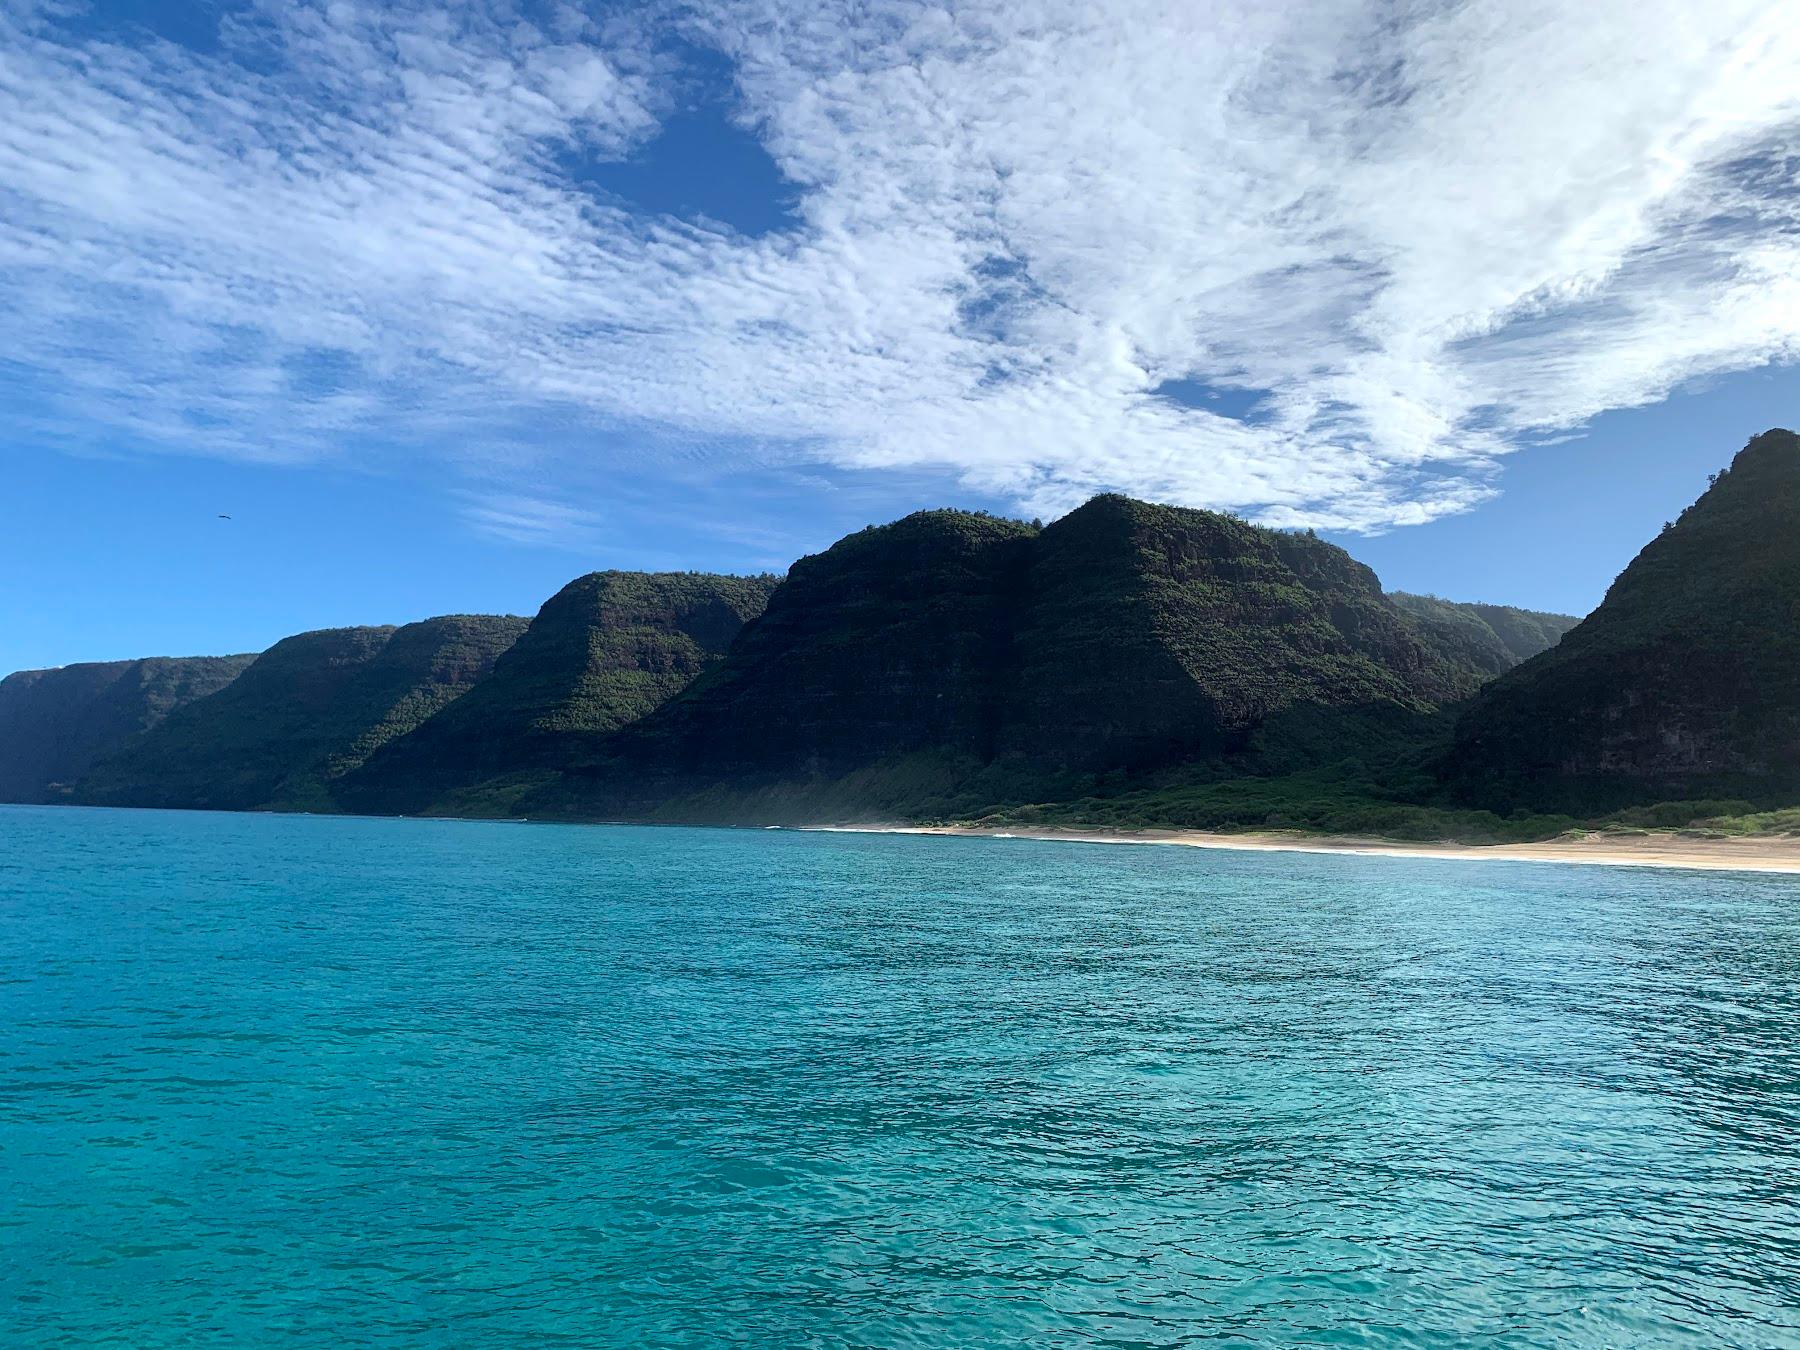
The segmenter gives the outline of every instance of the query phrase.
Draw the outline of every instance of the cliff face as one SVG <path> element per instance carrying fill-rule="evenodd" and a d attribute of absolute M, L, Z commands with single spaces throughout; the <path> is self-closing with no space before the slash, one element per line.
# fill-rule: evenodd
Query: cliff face
<path fill-rule="evenodd" d="M 491 673 L 407 734 L 391 739 L 337 786 L 337 797 L 355 810 L 409 812 L 452 809 L 503 810 L 520 786 L 568 761 L 599 737 L 645 715 L 718 661 L 746 621 L 761 612 L 775 581 L 774 577 L 596 572 L 573 581 L 545 604 L 518 641 L 495 662 Z"/>
<path fill-rule="evenodd" d="M 415 727 L 474 684 L 523 631 L 524 619 L 492 616 L 452 616 L 399 627 L 372 627 L 326 630 L 287 638 L 259 657 L 231 685 L 178 710 L 82 777 L 72 799 L 93 804 L 234 809 L 332 810 L 331 786 L 389 740 Z"/>
<path fill-rule="evenodd" d="M 1227 516 L 1105 495 L 1045 529 L 1033 552 L 1028 597 L 1010 657 L 1018 667 L 1017 696 L 1011 702 L 1002 748 L 1055 762 L 1097 769 L 1165 762 L 1188 754 L 1232 750 L 1276 714 L 1293 707 L 1350 708 L 1387 704 L 1423 711 L 1463 697 L 1476 686 L 1477 672 L 1445 657 L 1385 597 L 1373 572 L 1317 538 L 1261 529 Z"/>
<path fill-rule="evenodd" d="M 972 512 L 930 511 L 859 532 L 796 564 L 786 579 L 599 572 L 567 585 L 531 620 L 458 616 L 406 626 L 309 632 L 275 645 L 228 684 L 182 686 L 122 730 L 94 731 L 99 750 L 61 760 L 78 783 L 60 799 L 123 805 L 758 820 L 926 816 L 1020 802 L 1070 800 L 1175 770 L 1201 780 L 1405 759 L 1414 778 L 1445 717 L 1493 674 L 1556 639 L 1568 619 L 1383 593 L 1373 572 L 1314 536 L 1259 529 L 1229 516 L 1102 496 L 1047 528 Z M 1686 536 L 1748 529 L 1714 500 L 1720 488 L 1622 580 L 1608 604 L 1667 611 L 1667 600 L 1636 601 L 1637 573 Z M 1712 587 L 1681 623 L 1742 623 L 1769 608 L 1762 589 Z M 1691 710 L 1663 717 L 1656 732 L 1665 757 L 1702 734 Z M 1704 540 L 1662 569 L 1683 586 L 1720 545 Z M 1596 689 L 1616 683 L 1626 645 L 1611 638 L 1592 676 Z M 1765 513 L 1781 486 L 1753 464 L 1747 497 Z M 0 684 L 0 717 L 37 685 L 35 673 Z M 56 673 L 73 687 L 115 678 Z M 1753 756 L 1767 727 L 1733 752 Z M 1642 627 L 1628 615 L 1594 631 Z M 1532 664 L 1565 660 L 1570 641 Z M 1616 746 L 1593 762 L 1615 765 Z"/>
<path fill-rule="evenodd" d="M 801 559 L 770 598 L 765 612 L 741 634 L 722 663 L 681 695 L 620 735 L 614 748 L 638 771 L 653 776 L 840 773 L 883 757 L 944 745 L 982 747 L 991 744 L 999 711 L 1009 618 L 1034 529 L 1022 523 L 938 510 L 853 534 L 822 555 Z"/>
<path fill-rule="evenodd" d="M 1394 592 L 1389 597 L 1440 652 L 1463 665 L 1493 677 L 1555 646 L 1581 620 L 1572 616 L 1475 603 L 1454 602 L 1435 597 Z"/>
<path fill-rule="evenodd" d="M 1701 498 L 1638 555 L 1612 586 L 1600 607 L 1552 648 L 1486 688 L 1460 721 L 1444 775 L 1465 798 L 1499 806 L 1546 804 L 1572 809 L 1602 809 L 1625 802 L 1789 794 L 1800 789 L 1800 437 L 1774 430 L 1753 440 Z"/>
<path fill-rule="evenodd" d="M 1485 672 L 1445 651 L 1383 594 L 1373 573 L 1321 540 L 1260 529 L 1220 515 L 1103 496 L 1046 529 L 965 512 L 925 512 L 850 536 L 821 555 L 801 560 L 718 667 L 661 708 L 595 747 L 592 757 L 526 803 L 531 811 L 634 812 L 688 795 L 854 776 L 921 755 L 1014 779 L 1150 767 L 1243 748 L 1273 720 L 1288 713 L 1377 709 L 1424 715 L 1471 693 Z"/>
<path fill-rule="evenodd" d="M 16 802 L 55 801 L 98 760 L 118 751 L 134 737 L 158 724 L 172 711 L 225 687 L 255 660 L 253 653 L 221 657 L 159 658 L 73 665 L 55 669 L 17 672 L 0 681 L 0 800 Z"/>

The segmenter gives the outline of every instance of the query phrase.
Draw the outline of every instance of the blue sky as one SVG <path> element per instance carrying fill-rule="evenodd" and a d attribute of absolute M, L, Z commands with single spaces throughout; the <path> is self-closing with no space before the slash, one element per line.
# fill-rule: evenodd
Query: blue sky
<path fill-rule="evenodd" d="M 1580 612 L 1752 433 L 1800 421 L 1799 37 L 1782 4 L 1745 0 L 1419 7 L 1342 3 L 807 3 L 575 6 L 558 0 L 436 4 L 358 0 L 0 0 L 0 567 L 0 669 L 162 652 L 249 650 L 309 627 L 475 610 L 529 612 L 569 577 L 598 566 L 772 570 L 862 524 L 945 503 L 1051 518 L 1105 489 L 1320 529 L 1401 588 Z"/>

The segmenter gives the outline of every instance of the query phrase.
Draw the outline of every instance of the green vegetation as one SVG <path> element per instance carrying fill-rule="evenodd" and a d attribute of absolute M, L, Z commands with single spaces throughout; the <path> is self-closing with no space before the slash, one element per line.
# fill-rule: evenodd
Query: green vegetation
<path fill-rule="evenodd" d="M 1383 595 L 1375 575 L 1337 548 L 1306 535 L 1260 529 L 1228 516 L 1103 496 L 1047 528 L 971 513 L 933 510 L 861 532 L 800 563 L 719 666 L 654 712 L 593 746 L 590 757 L 518 797 L 517 810 L 534 815 L 793 821 L 968 814 L 1031 802 L 1084 799 L 1109 782 L 1174 769 L 1218 778 L 1271 773 L 1367 752 L 1474 691 L 1487 672 Z"/>
<path fill-rule="evenodd" d="M 1521 812 L 1507 816 L 1450 802 L 1430 768 L 1448 743 L 1452 716 L 1380 705 L 1351 711 L 1301 707 L 1272 718 L 1228 754 L 1153 768 L 1059 769 L 1050 771 L 1024 755 L 986 761 L 933 749 L 892 756 L 839 775 L 790 776 L 753 783 L 731 778 L 695 791 L 671 793 L 632 815 L 654 820 L 758 824 L 844 824 L 873 822 L 1110 829 L 1286 830 L 1479 843 L 1523 842 L 1554 837 L 1582 825 L 1567 816 Z"/>
<path fill-rule="evenodd" d="M 95 762 L 119 751 L 134 737 L 157 725 L 172 711 L 225 687 L 255 660 L 253 653 L 221 657 L 155 658 L 116 662 L 79 664 L 54 669 L 17 672 L 0 681 L 0 801 L 37 802 L 58 800 Z"/>
<path fill-rule="evenodd" d="M 495 816 L 509 814 L 516 800 L 607 734 L 647 714 L 718 660 L 746 622 L 761 612 L 777 579 L 688 573 L 650 574 L 610 571 L 579 577 L 546 603 L 520 639 L 494 663 L 493 673 L 403 736 L 393 737 L 334 789 L 338 800 L 355 810 L 389 812 L 435 812 Z"/>
<path fill-rule="evenodd" d="M 259 657 L 30 672 L 0 683 L 0 781 L 21 795 L 80 778 L 60 799 L 126 804 L 746 823 L 944 822 L 1128 829 L 1282 830 L 1495 843 L 1547 839 L 1575 829 L 1736 835 L 1800 831 L 1800 438 L 1774 431 L 1754 440 L 1699 502 L 1641 553 L 1588 620 L 1383 591 L 1370 570 L 1312 535 L 1261 529 L 1230 516 L 1102 496 L 1048 527 L 962 511 L 927 511 L 857 533 L 794 565 L 787 578 L 599 572 L 572 581 L 531 620 L 457 616 L 396 629 L 341 629 L 292 637 Z"/>
<path fill-rule="evenodd" d="M 524 629 L 524 619 L 489 616 L 451 616 L 395 628 L 382 627 L 327 630 L 288 638 L 260 656 L 231 684 L 178 710 L 84 776 L 71 794 L 74 800 L 94 804 L 235 809 L 333 810 L 332 784 L 387 740 L 410 730 L 474 684 Z"/>
<path fill-rule="evenodd" d="M 1257 528 L 1229 516 L 1103 496 L 1047 528 L 1036 543 L 1009 658 L 1018 669 L 1006 698 L 1004 746 L 1043 761 L 1100 768 L 1139 767 L 1233 750 L 1269 718 L 1291 708 L 1358 708 L 1385 705 L 1423 712 L 1472 693 L 1482 675 L 1436 649 L 1384 595 L 1374 574 L 1339 549 L 1309 536 Z"/>
<path fill-rule="evenodd" d="M 1381 786 L 1323 771 L 1276 778 L 1242 778 L 1000 810 L 980 819 L 980 824 L 1138 829 L 1173 828 L 1223 832 L 1246 831 L 1299 831 L 1341 836 L 1372 836 L 1411 841 L 1452 841 L 1470 843 L 1518 843 L 1553 838 L 1579 826 L 1570 817 L 1523 813 L 1505 818 L 1484 810 L 1432 806 L 1394 799 Z"/>
<path fill-rule="evenodd" d="M 1552 647 L 1580 621 L 1574 617 L 1493 605 L 1448 601 L 1438 597 L 1394 592 L 1389 598 L 1407 614 L 1438 648 L 1464 664 L 1489 676 L 1498 675 Z"/>
<path fill-rule="evenodd" d="M 1690 827 L 1709 833 L 1727 836 L 1800 836 L 1800 806 L 1774 810 L 1742 812 L 1700 817 L 1690 823 Z"/>
<path fill-rule="evenodd" d="M 1800 437 L 1783 430 L 1756 437 L 1699 500 L 1643 550 L 1612 586 L 1602 605 L 1552 649 L 1498 679 L 1482 691 L 1460 722 L 1442 772 L 1461 800 L 1507 812 L 1520 806 L 1590 815 L 1648 802 L 1733 797 L 1772 807 L 1800 799 Z"/>
<path fill-rule="evenodd" d="M 1407 800 L 1386 785 L 1324 770 L 1275 778 L 1242 778 L 999 809 L 978 816 L 952 815 L 942 818 L 990 826 L 1132 829 L 1178 828 L 1221 832 L 1292 831 L 1330 835 L 1483 844 L 1535 842 L 1574 833 L 1629 834 L 1676 832 L 1695 837 L 1800 836 L 1800 807 L 1758 812 L 1747 802 L 1666 802 L 1583 818 L 1520 809 L 1504 816 L 1486 810 Z"/>
<path fill-rule="evenodd" d="M 722 785 L 660 803 L 639 817 L 654 821 L 789 825 L 891 823 L 1113 831 L 1196 830 L 1220 833 L 1275 832 L 1482 845 L 1535 842 L 1576 834 L 1626 835 L 1675 832 L 1694 837 L 1800 836 L 1800 808 L 1756 813 L 1746 801 L 1664 802 L 1586 817 L 1521 809 L 1504 814 L 1450 802 L 1420 763 L 1371 767 L 1355 761 L 1281 774 L 1241 774 L 1226 766 L 1188 766 L 1158 775 L 1063 776 L 1033 780 L 1009 776 L 998 768 L 924 752 L 884 762 L 835 779 L 789 780 L 750 788 Z"/>
<path fill-rule="evenodd" d="M 960 750 L 990 742 L 999 691 L 994 680 L 1033 527 L 967 512 L 927 512 L 851 535 L 824 554 L 801 559 L 720 664 L 666 704 L 597 748 L 592 762 L 575 766 L 556 787 L 524 804 L 530 812 L 641 809 L 721 779 L 752 785 L 757 779 L 842 773 L 886 757 L 924 749 Z"/>

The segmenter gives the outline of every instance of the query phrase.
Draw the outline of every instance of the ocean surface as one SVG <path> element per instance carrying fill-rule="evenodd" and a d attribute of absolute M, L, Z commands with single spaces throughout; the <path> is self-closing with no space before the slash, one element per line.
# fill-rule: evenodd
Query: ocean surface
<path fill-rule="evenodd" d="M 1521 863 L 1382 859 L 952 838 L 0 808 L 0 1345 L 554 1347 L 559 1346 L 1800 1345 L 1800 882 L 1793 878 Z"/>

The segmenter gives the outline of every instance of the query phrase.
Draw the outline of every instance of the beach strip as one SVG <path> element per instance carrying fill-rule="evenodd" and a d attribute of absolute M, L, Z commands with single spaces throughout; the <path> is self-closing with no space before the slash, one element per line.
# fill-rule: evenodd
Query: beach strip
<path fill-rule="evenodd" d="M 1240 851 L 1270 851 L 1486 861 L 1542 862 L 1789 874 L 1800 874 L 1800 836 L 1714 838 L 1665 833 L 1635 835 L 1598 832 L 1532 843 L 1485 845 L 1277 832 L 1229 833 L 1173 829 L 1117 830 L 1012 826 L 857 824 L 804 827 L 826 831 L 1044 840 L 1100 844 L 1151 844 Z"/>

